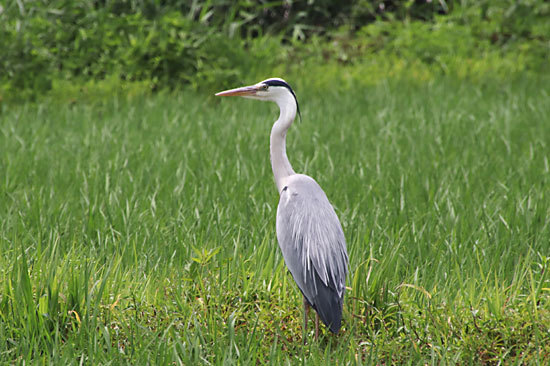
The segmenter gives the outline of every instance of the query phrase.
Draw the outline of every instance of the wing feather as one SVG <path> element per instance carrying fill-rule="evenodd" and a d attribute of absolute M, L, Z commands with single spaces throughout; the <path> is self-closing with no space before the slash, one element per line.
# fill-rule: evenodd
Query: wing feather
<path fill-rule="evenodd" d="M 296 175 L 289 178 L 281 193 L 277 214 L 277 237 L 285 262 L 302 293 L 307 300 L 318 313 L 322 320 L 333 332 L 337 332 L 340 326 L 348 262 L 345 238 L 338 218 L 332 206 L 320 186 L 310 177 L 303 175 Z"/>

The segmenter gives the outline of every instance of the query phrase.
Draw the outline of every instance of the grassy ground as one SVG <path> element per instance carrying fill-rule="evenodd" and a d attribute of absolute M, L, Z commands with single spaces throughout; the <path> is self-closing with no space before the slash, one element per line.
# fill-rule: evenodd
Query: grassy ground
<path fill-rule="evenodd" d="M 205 364 L 262 363 L 284 364 L 439 363 L 481 364 L 550 363 L 550 193 L 550 118 L 548 114 L 550 82 L 535 79 L 470 83 L 448 80 L 422 84 L 384 82 L 378 86 L 316 91 L 303 79 L 296 84 L 304 119 L 289 132 L 289 157 L 296 171 L 311 175 L 321 184 L 340 216 L 348 242 L 350 265 L 343 329 L 337 338 L 325 333 L 317 343 L 308 333 L 308 345 L 302 346 L 301 297 L 281 257 L 275 238 L 275 216 L 278 196 L 273 183 L 268 154 L 269 130 L 277 115 L 276 106 L 249 100 L 222 100 L 191 93 L 70 104 L 45 103 L 2 107 L 0 129 L 0 362 L 44 361 L 55 363 Z"/>

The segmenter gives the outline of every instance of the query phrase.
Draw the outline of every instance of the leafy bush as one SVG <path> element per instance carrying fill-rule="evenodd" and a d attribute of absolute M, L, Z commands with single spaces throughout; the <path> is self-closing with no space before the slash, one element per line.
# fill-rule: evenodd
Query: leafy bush
<path fill-rule="evenodd" d="M 292 2 L 194 1 L 170 0 L 159 2 L 100 0 L 90 2 L 48 1 L 10 1 L 5 8 L 0 8 L 0 98 L 16 99 L 33 97 L 65 83 L 87 84 L 91 80 L 118 80 L 123 83 L 147 81 L 148 89 L 176 88 L 184 84 L 199 87 L 230 84 L 278 70 L 283 72 L 298 71 L 307 63 L 329 62 L 362 64 L 367 56 L 381 62 L 392 60 L 392 65 L 377 68 L 392 73 L 406 72 L 410 65 L 417 65 L 419 74 L 452 73 L 459 75 L 473 71 L 485 72 L 495 68 L 504 72 L 524 69 L 538 71 L 546 67 L 549 53 L 550 22 L 545 21 L 550 14 L 550 4 L 542 0 L 519 2 L 510 0 L 449 2 L 417 0 L 403 1 L 346 0 L 336 3 L 324 0 L 301 0 Z M 498 65 L 500 57 L 504 66 Z"/>

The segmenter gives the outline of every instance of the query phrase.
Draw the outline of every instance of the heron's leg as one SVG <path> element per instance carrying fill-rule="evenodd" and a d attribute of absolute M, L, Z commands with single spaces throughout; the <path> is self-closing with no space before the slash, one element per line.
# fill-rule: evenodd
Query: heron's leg
<path fill-rule="evenodd" d="M 309 305 L 305 297 L 304 297 L 303 301 L 304 307 L 304 318 L 303 337 L 303 341 L 304 345 L 306 343 L 307 327 L 307 323 L 309 311 L 310 306 Z"/>
<path fill-rule="evenodd" d="M 319 316 L 316 312 L 315 325 L 315 340 L 318 340 L 319 334 Z"/>

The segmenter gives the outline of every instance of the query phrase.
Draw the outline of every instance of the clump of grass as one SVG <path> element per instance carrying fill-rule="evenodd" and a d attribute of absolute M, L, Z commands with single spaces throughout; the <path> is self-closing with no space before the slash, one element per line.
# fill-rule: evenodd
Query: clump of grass
<path fill-rule="evenodd" d="M 224 103 L 189 92 L 60 105 L 55 102 L 4 107 L 0 138 L 3 149 L 0 167 L 0 270 L 2 278 L 0 302 L 0 358 L 3 362 L 100 363 L 208 364 L 233 363 L 421 363 L 446 361 L 450 363 L 546 363 L 550 359 L 548 254 L 550 205 L 547 195 L 549 122 L 545 107 L 550 89 L 543 80 L 516 80 L 470 84 L 444 79 L 427 84 L 385 82 L 377 86 L 324 90 L 308 87 L 305 80 L 297 83 L 304 119 L 289 131 L 288 154 L 296 170 L 316 177 L 338 211 L 348 242 L 350 270 L 342 333 L 336 338 L 324 333 L 319 342 L 302 345 L 300 296 L 276 246 L 274 219 L 278 198 L 273 185 L 268 154 L 268 136 L 276 107 L 242 100 Z"/>

